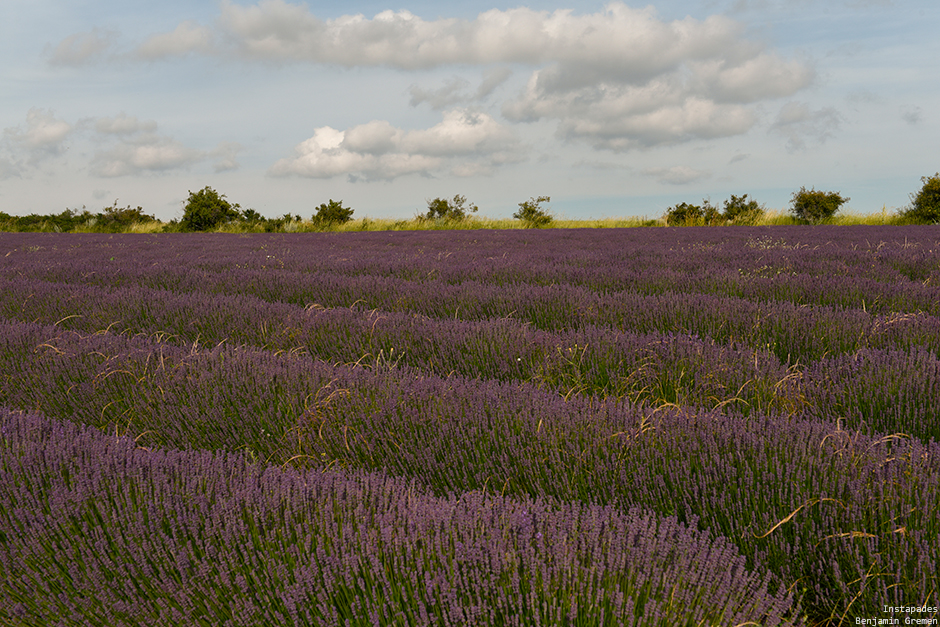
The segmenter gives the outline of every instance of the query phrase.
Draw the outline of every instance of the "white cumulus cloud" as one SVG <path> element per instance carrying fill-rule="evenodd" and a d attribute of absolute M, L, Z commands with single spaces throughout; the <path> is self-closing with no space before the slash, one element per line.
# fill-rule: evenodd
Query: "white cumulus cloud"
<path fill-rule="evenodd" d="M 230 150 L 224 155 L 218 151 L 211 153 L 189 147 L 177 140 L 157 132 L 157 123 L 153 120 L 142 120 L 122 112 L 115 116 L 83 119 L 79 124 L 81 128 L 89 130 L 96 147 L 88 166 L 92 174 L 105 178 L 164 172 L 191 166 L 211 156 L 233 156 Z"/>
<path fill-rule="evenodd" d="M 150 60 L 194 53 L 218 55 L 240 60 L 381 67 L 415 71 L 446 66 L 483 66 L 488 70 L 475 92 L 467 79 L 457 76 L 437 88 L 411 86 L 411 105 L 426 103 L 437 111 L 472 104 L 490 96 L 511 74 L 506 64 L 529 65 L 532 73 L 523 91 L 501 105 L 503 118 L 516 123 L 546 120 L 555 124 L 558 137 L 585 142 L 598 149 L 621 151 L 745 134 L 759 121 L 762 102 L 791 97 L 815 81 L 814 65 L 805 59 L 788 59 L 747 36 L 743 24 L 725 15 L 675 20 L 661 19 L 653 7 L 635 8 L 614 0 L 595 12 L 579 14 L 570 9 L 540 11 L 525 7 L 488 10 L 471 19 L 451 18 L 424 19 L 405 10 L 381 12 L 369 18 L 359 13 L 323 20 L 305 5 L 279 0 L 261 0 L 248 6 L 222 0 L 218 19 L 208 27 L 186 21 L 170 32 L 154 35 L 137 48 L 136 57 Z M 83 58 L 92 58 L 107 41 L 89 36 L 60 44 Z"/>
<path fill-rule="evenodd" d="M 786 97 L 807 86 L 813 77 L 813 69 L 809 63 L 792 60 L 788 61 L 773 53 L 761 52 L 740 60 L 716 59 L 691 64 L 695 83 L 689 86 L 721 102 L 748 103 L 771 98 Z"/>
<path fill-rule="evenodd" d="M 31 108 L 27 113 L 25 125 L 5 129 L 4 134 L 6 139 L 17 159 L 34 165 L 46 158 L 61 154 L 64 142 L 73 130 L 72 125 L 60 119 L 56 118 L 53 111 L 35 108 Z"/>
<path fill-rule="evenodd" d="M 389 122 L 377 120 L 342 131 L 327 127 L 316 128 L 313 136 L 295 147 L 293 157 L 278 160 L 268 171 L 273 177 L 294 175 L 315 178 L 329 178 L 346 174 L 354 179 L 387 180 L 410 174 L 430 176 L 445 171 L 458 177 L 489 173 L 495 165 L 519 160 L 519 140 L 511 130 L 485 113 L 464 109 L 453 109 L 444 112 L 442 121 L 429 129 L 405 130 L 394 127 Z"/>
<path fill-rule="evenodd" d="M 637 11 L 613 3 L 606 8 L 610 21 L 584 37 L 586 49 L 569 55 L 533 72 L 523 93 L 503 106 L 503 116 L 514 121 L 556 120 L 559 137 L 586 141 L 596 148 L 619 151 L 744 134 L 754 126 L 760 117 L 753 103 L 792 95 L 812 82 L 815 73 L 810 64 L 786 60 L 741 37 L 739 24 L 720 16 L 700 21 L 688 19 L 668 23 L 657 20 L 651 9 Z"/>
<path fill-rule="evenodd" d="M 277 0 L 264 0 L 248 7 L 223 1 L 218 27 L 220 36 L 241 58 L 285 62 L 325 63 L 346 66 L 382 66 L 413 70 L 455 65 L 527 64 L 537 66 L 524 92 L 503 106 L 503 116 L 516 122 L 546 119 L 557 122 L 558 136 L 586 141 L 597 148 L 617 151 L 746 133 L 759 119 L 754 103 L 791 96 L 814 81 L 814 68 L 806 61 L 786 59 L 745 37 L 741 24 L 725 16 L 668 21 L 660 19 L 652 7 L 633 8 L 621 2 L 610 2 L 601 11 L 576 15 L 572 10 L 538 11 L 526 7 L 487 10 L 473 19 L 442 18 L 427 21 L 407 11 L 384 11 L 370 19 L 360 14 L 321 20 L 304 6 Z M 508 76 L 506 69 L 485 79 L 475 95 L 466 79 L 455 77 L 437 89 L 411 86 L 411 105 L 426 103 L 438 110 L 485 97 Z"/>
<path fill-rule="evenodd" d="M 5 129 L 0 142 L 0 179 L 27 177 L 37 168 L 65 153 L 73 143 L 79 147 L 72 152 L 72 160 L 83 159 L 86 148 L 92 157 L 81 164 L 93 175 L 107 178 L 169 172 L 212 160 L 215 172 L 237 170 L 240 166 L 236 157 L 244 148 L 236 142 L 221 142 L 212 150 L 200 150 L 159 132 L 157 122 L 150 120 L 143 120 L 123 112 L 113 116 L 83 118 L 73 124 L 56 117 L 53 111 L 33 108 L 27 112 L 25 124 Z"/>
<path fill-rule="evenodd" d="M 53 111 L 34 108 L 27 113 L 26 128 L 18 127 L 5 130 L 14 141 L 31 150 L 56 150 L 61 143 L 72 130 L 72 126 L 66 122 L 55 118 Z"/>
<path fill-rule="evenodd" d="M 330 20 L 319 19 L 305 7 L 279 0 L 263 0 L 254 6 L 240 6 L 225 0 L 219 22 L 226 39 L 245 57 L 268 60 L 331 63 L 347 66 L 371 65 L 415 69 L 457 64 L 523 63 L 527 64 L 564 63 L 559 80 L 585 84 L 612 73 L 629 80 L 646 79 L 695 58 L 710 58 L 741 45 L 741 26 L 731 19 L 716 15 L 701 22 L 690 18 L 673 22 L 662 22 L 651 7 L 636 9 L 616 0 L 595 13 L 576 15 L 572 10 L 536 11 L 526 7 L 487 10 L 472 20 L 449 18 L 425 20 L 407 11 L 384 11 L 369 19 L 362 15 L 346 15 Z M 572 70 L 589 70 L 586 74 Z"/>
<path fill-rule="evenodd" d="M 191 148 L 172 138 L 157 133 L 158 124 L 151 120 L 142 120 L 122 112 L 116 116 L 93 118 L 82 121 L 81 126 L 93 129 L 93 138 L 99 146 L 90 160 L 90 171 L 97 176 L 108 178 L 169 171 L 190 166 L 204 160 L 210 153 Z"/>
<path fill-rule="evenodd" d="M 91 170 L 95 175 L 103 177 L 119 177 L 151 172 L 158 172 L 176 169 L 191 165 L 203 159 L 205 155 L 203 152 L 189 148 L 180 142 L 171 138 L 149 134 L 145 134 L 119 142 L 114 146 L 96 153 L 91 161 Z"/>
<path fill-rule="evenodd" d="M 544 117 L 558 119 L 558 135 L 566 139 L 586 140 L 596 148 L 617 151 L 671 144 L 702 138 L 724 137 L 745 133 L 757 122 L 757 116 L 751 108 L 735 104 L 723 104 L 689 93 L 665 80 L 637 87 L 626 85 L 607 85 L 548 96 L 538 91 L 536 75 L 530 82 L 525 94 L 518 100 L 503 107 L 503 115 L 512 120 L 533 121 Z"/>

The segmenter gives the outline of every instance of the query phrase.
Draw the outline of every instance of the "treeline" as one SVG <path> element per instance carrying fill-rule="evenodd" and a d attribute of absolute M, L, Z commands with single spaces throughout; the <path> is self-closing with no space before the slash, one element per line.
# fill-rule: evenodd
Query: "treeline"
<path fill-rule="evenodd" d="M 741 196 L 731 195 L 730 199 L 724 201 L 722 209 L 714 205 L 706 198 L 700 206 L 683 202 L 668 208 L 663 218 L 668 226 L 756 225 L 766 222 L 766 207 L 745 195 Z M 842 205 L 850 200 L 839 192 L 823 191 L 814 188 L 807 190 L 804 186 L 792 195 L 789 210 L 790 215 L 796 224 L 821 224 L 834 220 Z M 940 172 L 931 177 L 922 177 L 923 186 L 920 191 L 910 196 L 911 203 L 890 217 L 893 224 L 940 224 Z"/>
<path fill-rule="evenodd" d="M 349 229 L 345 225 L 353 220 L 354 210 L 333 199 L 319 205 L 309 219 L 289 213 L 277 218 L 267 218 L 254 209 L 245 209 L 208 186 L 197 192 L 190 191 L 181 219 L 165 223 L 144 212 L 142 207 L 119 207 L 116 201 L 98 213 L 68 209 L 59 214 L 15 216 L 0 211 L 0 231 L 29 232 L 191 232 L 214 231 L 250 232 L 287 232 Z M 782 220 L 747 194 L 733 195 L 718 207 L 705 198 L 699 205 L 683 202 L 668 208 L 660 220 L 632 220 L 630 226 L 703 226 L 840 223 L 839 209 L 850 199 L 837 192 L 802 188 L 792 195 L 788 216 Z M 466 228 L 478 224 L 470 218 L 479 208 L 459 194 L 450 199 L 438 197 L 427 201 L 427 212 L 415 214 L 412 220 L 374 221 L 365 218 L 354 228 L 360 230 Z M 922 177 L 922 189 L 910 195 L 911 203 L 889 216 L 885 210 L 879 223 L 902 224 L 940 224 L 940 172 L 931 177 Z M 549 196 L 539 196 L 520 203 L 511 220 L 496 220 L 483 224 L 483 228 L 541 228 L 553 226 L 602 226 L 601 221 L 559 221 L 541 205 L 551 201 Z"/>
<path fill-rule="evenodd" d="M 67 209 L 59 214 L 49 215 L 32 214 L 25 216 L 12 216 L 0 210 L 0 230 L 23 232 L 70 232 L 77 231 L 117 233 L 127 231 L 136 224 L 157 222 L 156 217 L 144 213 L 142 207 L 118 207 L 116 200 L 113 205 L 105 208 L 100 213 L 92 213 L 83 206 L 81 211 Z"/>
<path fill-rule="evenodd" d="M 240 222 L 259 227 L 266 231 L 276 231 L 303 221 L 300 215 L 293 216 L 289 214 L 277 219 L 265 218 L 253 209 L 241 210 L 240 205 L 229 202 L 225 196 L 208 186 L 198 192 L 191 192 L 180 223 L 173 222 L 169 225 L 183 231 L 204 231 L 213 230 L 231 223 Z M 427 212 L 414 216 L 417 223 L 432 222 L 443 225 L 462 223 L 479 209 L 474 203 L 468 203 L 466 196 L 457 194 L 451 199 L 438 197 L 427 201 Z M 343 202 L 330 199 L 328 203 L 320 204 L 308 222 L 315 229 L 333 228 L 351 221 L 354 213 L 353 209 L 343 206 Z M 551 200 L 547 195 L 521 202 L 513 218 L 519 220 L 528 228 L 548 227 L 554 218 L 540 205 Z"/>
<path fill-rule="evenodd" d="M 57 215 L 43 215 L 13 216 L 0 211 L 0 231 L 33 232 L 124 232 L 136 230 L 150 232 L 201 232 L 219 230 L 267 232 L 331 230 L 353 221 L 354 210 L 333 199 L 319 205 L 308 221 L 300 215 L 286 214 L 278 218 L 267 218 L 252 208 L 244 209 L 237 203 L 230 202 L 226 196 L 208 186 L 197 192 L 190 191 L 181 219 L 164 223 L 143 212 L 143 208 L 119 208 L 116 202 L 99 213 L 92 213 L 83 207 L 81 212 L 69 208 Z M 438 197 L 427 201 L 427 212 L 416 215 L 412 221 L 399 221 L 394 223 L 393 228 L 412 226 L 420 228 L 444 228 L 465 226 L 471 215 L 479 210 L 477 206 L 459 194 L 450 199 Z M 526 228 L 538 228 L 551 225 L 555 218 L 541 205 L 550 201 L 549 196 L 538 196 L 518 204 L 520 209 L 512 216 Z M 362 230 L 369 230 L 373 224 L 367 218 L 362 221 Z"/>

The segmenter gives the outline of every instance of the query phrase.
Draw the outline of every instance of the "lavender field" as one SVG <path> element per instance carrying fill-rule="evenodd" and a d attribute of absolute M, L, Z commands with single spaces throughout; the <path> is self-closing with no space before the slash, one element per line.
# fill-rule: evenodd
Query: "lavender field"
<path fill-rule="evenodd" d="M 940 227 L 793 227 L 765 227 L 253 234 L 0 234 L 0 623 L 7 625 L 854 625 L 865 619 L 937 619 L 940 591 Z"/>

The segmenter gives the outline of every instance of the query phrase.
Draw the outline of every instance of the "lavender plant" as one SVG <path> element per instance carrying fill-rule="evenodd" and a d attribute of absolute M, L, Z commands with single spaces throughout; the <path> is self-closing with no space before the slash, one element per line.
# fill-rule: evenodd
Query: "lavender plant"
<path fill-rule="evenodd" d="M 150 625 L 157 624 L 280 625 L 699 625 L 705 623 L 787 625 L 792 595 L 767 593 L 768 577 L 750 572 L 730 542 L 636 509 L 622 512 L 606 507 L 525 499 L 515 500 L 470 493 L 441 499 L 424 494 L 413 485 L 381 474 L 299 472 L 258 466 L 235 454 L 142 449 L 130 440 L 36 415 L 0 410 L 0 617 L 6 625 L 65 624 Z"/>
<path fill-rule="evenodd" d="M 869 609 L 926 594 L 937 581 L 923 565 L 936 562 L 937 517 L 935 452 L 913 441 L 876 438 L 797 416 L 736 418 L 731 411 L 677 412 L 571 395 L 567 399 L 532 385 L 431 377 L 406 368 L 377 370 L 324 364 L 303 356 L 223 347 L 196 353 L 157 344 L 148 350 L 149 338 L 64 335 L 42 343 L 49 328 L 22 324 L 20 345 L 33 350 L 36 377 L 23 365 L 16 374 L 23 387 L 6 386 L 4 402 L 44 408 L 134 439 L 141 446 L 163 445 L 245 451 L 260 461 L 325 469 L 370 469 L 413 478 L 439 495 L 476 491 L 649 509 L 731 538 L 753 568 L 769 568 L 782 590 L 800 581 L 814 583 L 801 588 L 815 617 L 842 614 L 849 603 Z M 858 587 L 868 569 L 878 565 L 886 588 Z M 85 379 L 89 383 L 64 389 L 69 381 Z M 816 551 L 821 543 L 832 545 L 826 553 Z M 15 344 L 8 332 L 5 347 Z"/>
<path fill-rule="evenodd" d="M 845 624 L 885 606 L 921 604 L 938 590 L 937 409 L 940 381 L 940 227 L 738 228 L 720 229 L 266 235 L 66 236 L 51 234 L 0 235 L 0 404 L 94 426 L 138 455 L 181 455 L 201 467 L 187 491 L 169 492 L 152 520 L 191 521 L 193 503 L 235 503 L 203 467 L 311 478 L 330 475 L 337 482 L 414 480 L 413 499 L 444 509 L 474 503 L 475 544 L 421 525 L 417 509 L 391 521 L 380 533 L 435 539 L 445 557 L 458 541 L 490 562 L 484 574 L 461 561 L 415 563 L 418 540 L 396 545 L 406 556 L 363 568 L 372 554 L 353 552 L 327 576 L 343 582 L 314 602 L 301 591 L 297 553 L 268 539 L 292 533 L 290 497 L 264 506 L 273 518 L 226 509 L 211 515 L 215 530 L 244 525 L 217 575 L 184 539 L 218 532 L 197 526 L 141 526 L 170 544 L 152 545 L 152 560 L 129 576 L 133 558 L 94 561 L 89 547 L 115 547 L 139 521 L 119 486 L 134 485 L 129 494 L 157 494 L 125 471 L 138 461 L 103 466 L 95 490 L 118 509 L 106 516 L 90 498 L 73 502 L 79 465 L 41 466 L 39 448 L 31 449 L 31 472 L 5 486 L 19 506 L 1 512 L 38 521 L 17 549 L 34 572 L 67 572 L 87 584 L 25 582 L 10 606 L 81 625 L 103 615 L 119 622 L 261 622 L 397 624 L 447 623 L 508 623 L 509 607 L 532 622 L 583 624 L 682 624 L 669 605 L 646 603 L 639 583 L 619 598 L 616 577 L 598 583 L 580 566 L 593 549 L 572 561 L 495 542 L 517 527 L 477 516 L 498 502 L 539 513 L 538 525 L 569 509 L 641 517 L 650 534 L 706 533 L 681 545 L 717 548 L 726 538 L 748 572 L 768 586 L 754 598 L 801 599 L 799 610 L 741 610 L 740 621 L 796 620 L 797 613 L 812 624 Z M 156 614 L 118 616 L 94 600 L 104 582 L 133 581 L 124 596 L 150 600 Z M 669 559 L 692 573 L 713 554 L 682 549 Z M 5 428 L 0 469 L 26 463 Z M 700 621 L 722 623 L 713 605 L 688 595 Z M 50 518 L 49 495 L 77 507 L 69 517 Z M 580 599 L 610 594 L 603 621 Z M 264 574 L 260 580 L 219 584 L 225 571 Z M 162 595 L 138 573 L 154 570 L 173 590 Z M 577 528 L 606 546 L 594 514 Z M 182 553 L 206 575 L 165 565 Z M 312 544 L 335 536 L 323 525 L 308 532 Z M 54 561 L 68 543 L 83 560 Z M 573 579 L 552 575 L 563 564 L 577 574 Z M 270 595 L 289 588 L 294 605 Z M 574 533 L 562 525 L 553 546 Z M 382 614 L 390 598 L 400 615 Z"/>

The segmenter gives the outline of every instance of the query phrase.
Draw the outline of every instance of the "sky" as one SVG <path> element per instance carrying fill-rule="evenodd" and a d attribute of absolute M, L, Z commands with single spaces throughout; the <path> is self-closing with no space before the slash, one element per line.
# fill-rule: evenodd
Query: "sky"
<path fill-rule="evenodd" d="M 652 3 L 574 1 L 509 4 L 476 1 L 306 2 L 271 0 L 4 0 L 0 46 L 0 211 L 15 215 L 137 205 L 161 220 L 179 219 L 189 194 L 210 186 L 233 202 L 272 218 L 288 214 L 309 218 L 327 200 L 341 200 L 357 217 L 408 219 L 426 211 L 429 199 L 464 194 L 484 218 L 508 218 L 531 197 L 550 196 L 546 208 L 559 218 L 659 217 L 676 202 L 722 201 L 742 193 L 774 210 L 787 212 L 792 194 L 802 188 L 837 191 L 850 199 L 843 212 L 867 214 L 906 207 L 924 177 L 940 171 L 940 4 L 934 0 L 663 0 Z"/>

